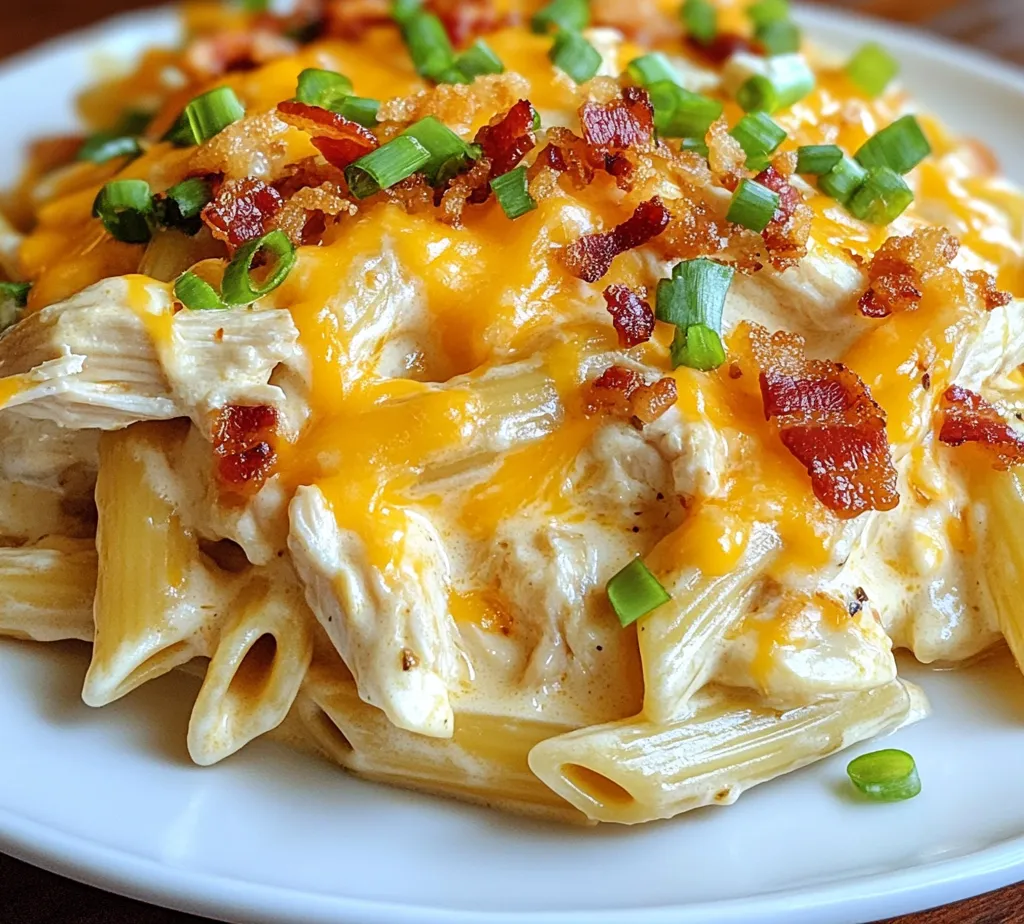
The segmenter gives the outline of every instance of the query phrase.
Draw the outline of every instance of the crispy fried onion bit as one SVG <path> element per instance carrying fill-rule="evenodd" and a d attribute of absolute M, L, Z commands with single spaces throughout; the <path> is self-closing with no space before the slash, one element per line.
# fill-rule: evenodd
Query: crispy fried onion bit
<path fill-rule="evenodd" d="M 797 264 L 806 254 L 813 216 L 813 211 L 805 204 L 801 194 L 773 164 L 757 175 L 754 181 L 779 194 L 779 204 L 771 221 L 761 234 L 771 263 L 776 269 L 782 271 Z"/>
<path fill-rule="evenodd" d="M 638 294 L 623 284 L 612 284 L 605 289 L 603 295 L 621 346 L 628 348 L 648 341 L 654 331 L 655 321 L 654 313 L 649 303 Z"/>
<path fill-rule="evenodd" d="M 960 246 L 958 240 L 943 228 L 916 229 L 911 235 L 889 237 L 873 256 L 868 267 L 869 286 L 858 301 L 861 312 L 867 317 L 880 318 L 915 306 L 923 296 L 923 286 L 931 276 L 947 267 L 956 257 Z"/>
<path fill-rule="evenodd" d="M 676 381 L 670 377 L 661 378 L 651 384 L 646 383 L 641 373 L 623 366 L 612 365 L 590 384 L 587 395 L 587 406 L 593 412 L 604 412 L 627 420 L 638 429 L 658 419 L 676 402 L 678 396 Z"/>
<path fill-rule="evenodd" d="M 664 231 L 669 222 L 671 215 L 659 198 L 655 197 L 639 204 L 630 218 L 608 231 L 584 235 L 564 249 L 563 258 L 566 266 L 573 275 L 587 282 L 595 282 L 605 275 L 610 268 L 614 257 L 626 251 L 643 245 Z"/>
<path fill-rule="evenodd" d="M 227 405 L 221 411 L 213 427 L 213 446 L 217 462 L 216 475 L 223 491 L 228 494 L 250 496 L 256 494 L 273 471 L 278 456 L 274 447 L 278 422 L 277 410 L 267 405 L 252 406 Z"/>
<path fill-rule="evenodd" d="M 750 334 L 754 357 L 760 369 L 760 383 L 766 419 L 775 419 L 783 444 L 808 471 L 815 496 L 842 519 L 852 518 L 870 510 L 891 510 L 899 503 L 895 471 L 885 429 L 885 413 L 873 399 L 865 383 L 847 367 L 831 361 L 807 359 L 802 337 L 784 331 L 769 335 L 765 329 L 754 325 Z"/>
<path fill-rule="evenodd" d="M 239 180 L 228 181 L 222 184 L 217 196 L 204 208 L 201 216 L 203 221 L 210 229 L 213 236 L 225 242 L 233 250 L 246 243 L 260 237 L 269 230 L 271 220 L 281 209 L 284 203 L 280 193 L 256 177 L 246 177 Z"/>
<path fill-rule="evenodd" d="M 1024 435 L 1016 430 L 1005 421 L 997 409 L 976 393 L 954 384 L 943 394 L 940 410 L 942 415 L 939 436 L 940 441 L 951 446 L 959 446 L 965 443 L 977 443 L 991 456 L 993 467 L 1004 470 L 1014 465 L 1024 464 Z"/>
<path fill-rule="evenodd" d="M 313 144 L 330 164 L 340 169 L 379 147 L 379 142 L 373 133 L 361 125 L 329 110 L 296 101 L 290 100 L 279 104 L 277 108 L 278 117 L 283 121 L 310 134 Z"/>

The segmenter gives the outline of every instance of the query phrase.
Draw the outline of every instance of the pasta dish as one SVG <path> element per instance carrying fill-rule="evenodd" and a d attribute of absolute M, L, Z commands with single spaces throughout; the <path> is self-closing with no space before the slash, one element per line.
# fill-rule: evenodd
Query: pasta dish
<path fill-rule="evenodd" d="M 93 646 L 82 698 L 98 708 L 186 664 L 203 676 L 187 733 L 191 759 L 209 766 L 268 732 L 285 736 L 370 779 L 566 821 L 637 823 L 736 800 L 745 789 L 926 716 L 925 694 L 898 676 L 894 649 L 943 665 L 972 658 L 1002 640 L 1024 658 L 1024 623 L 1014 589 L 1024 564 L 1024 490 L 1013 469 L 1024 460 L 1024 196 L 1001 178 L 992 154 L 915 108 L 891 55 L 876 44 L 839 57 L 804 40 L 784 0 L 307 0 L 286 11 L 254 3 L 185 5 L 181 47 L 147 49 L 127 72 L 110 72 L 79 97 L 83 133 L 35 142 L 0 222 L 0 634 L 39 641 L 82 639 Z"/>

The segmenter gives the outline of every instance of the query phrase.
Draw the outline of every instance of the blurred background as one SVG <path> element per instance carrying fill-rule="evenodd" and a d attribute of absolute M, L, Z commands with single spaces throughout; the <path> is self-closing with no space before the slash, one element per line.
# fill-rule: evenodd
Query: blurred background
<path fill-rule="evenodd" d="M 817 5 L 830 5 L 916 25 L 975 46 L 1002 58 L 1024 64 L 1024 0 L 817 0 Z M 0 15 L 0 57 L 6 56 L 59 33 L 84 26 L 110 15 L 144 7 L 161 5 L 165 0 L 44 0 L 40 2 L 3 0 Z"/>

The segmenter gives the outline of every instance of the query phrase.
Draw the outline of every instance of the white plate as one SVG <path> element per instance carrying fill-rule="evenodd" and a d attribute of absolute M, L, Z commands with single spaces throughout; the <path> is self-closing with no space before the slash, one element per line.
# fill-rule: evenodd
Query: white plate
<path fill-rule="evenodd" d="M 927 687 L 935 708 L 935 717 L 890 739 L 918 759 L 925 791 L 912 802 L 888 806 L 858 804 L 847 798 L 844 754 L 746 794 L 734 808 L 708 808 L 674 821 L 638 828 L 563 829 L 356 781 L 329 766 L 269 743 L 256 744 L 215 769 L 190 766 L 183 745 L 194 684 L 186 677 L 166 677 L 106 710 L 90 711 L 78 698 L 87 660 L 76 646 L 41 647 L 0 641 L 0 848 L 57 872 L 152 902 L 250 924 L 408 924 L 519 921 L 529 924 L 628 921 L 633 924 L 852 924 L 940 904 L 1024 878 L 1024 790 L 1019 781 L 1024 748 L 1024 683 L 1005 657 L 958 673 L 906 672 Z M 959 128 L 984 138 L 1024 183 L 1018 142 L 1024 85 L 1022 75 L 967 51 L 891 27 L 839 15 L 809 12 L 804 18 L 815 35 L 842 49 L 878 37 L 902 59 L 906 81 L 920 98 Z M 123 51 L 175 32 L 167 13 L 123 20 L 0 67 L 0 97 L 6 130 L 0 140 L 0 176 L 11 177 L 20 145 L 32 136 L 69 125 L 71 93 L 85 82 L 97 46 Z"/>

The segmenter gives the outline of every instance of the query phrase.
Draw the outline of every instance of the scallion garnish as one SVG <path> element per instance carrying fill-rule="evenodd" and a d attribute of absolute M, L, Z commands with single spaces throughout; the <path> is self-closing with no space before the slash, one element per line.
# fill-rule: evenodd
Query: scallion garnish
<path fill-rule="evenodd" d="M 214 137 L 230 125 L 244 117 L 245 109 L 233 90 L 228 87 L 219 87 L 207 92 L 192 100 L 185 108 L 184 115 L 190 129 L 194 143 L 200 144 Z"/>
<path fill-rule="evenodd" d="M 146 243 L 151 239 L 154 214 L 152 194 L 148 183 L 138 179 L 122 179 L 109 182 L 101 189 L 93 203 L 93 215 L 101 220 L 106 229 L 116 240 L 127 243 Z"/>
<path fill-rule="evenodd" d="M 879 97 L 899 72 L 899 64 L 884 48 L 876 43 L 868 43 L 860 48 L 847 63 L 845 69 L 848 78 L 866 95 L 871 98 Z"/>
<path fill-rule="evenodd" d="M 796 24 L 789 20 L 773 20 L 757 27 L 755 31 L 755 38 L 764 49 L 769 57 L 795 53 L 800 50 L 801 42 L 801 33 Z"/>
<path fill-rule="evenodd" d="M 222 298 L 227 305 L 247 305 L 268 294 L 280 286 L 291 271 L 296 261 L 295 247 L 283 231 L 274 230 L 238 249 L 234 258 L 225 270 L 222 286 Z M 264 251 L 273 261 L 264 275 L 262 283 L 257 283 L 252 276 L 252 265 L 257 255 Z"/>
<path fill-rule="evenodd" d="M 753 170 L 760 171 L 767 164 L 769 156 L 774 153 L 787 137 L 787 133 L 764 112 L 746 114 L 734 127 L 730 133 L 740 144 L 747 156 L 747 166 Z"/>
<path fill-rule="evenodd" d="M 679 75 L 663 53 L 659 52 L 653 52 L 631 60 L 627 65 L 627 72 L 636 83 L 643 87 L 648 87 L 663 80 L 677 85 L 679 81 Z"/>
<path fill-rule="evenodd" d="M 786 55 L 775 58 L 771 64 L 770 75 L 755 74 L 747 79 L 740 87 L 736 95 L 736 101 L 747 113 L 756 111 L 771 113 L 790 106 L 807 96 L 815 88 L 815 76 L 801 56 L 797 55 Z"/>
<path fill-rule="evenodd" d="M 375 127 L 378 123 L 377 115 L 380 107 L 380 102 L 375 99 L 352 96 L 345 96 L 339 100 L 332 106 L 332 110 L 347 119 L 369 128 Z"/>
<path fill-rule="evenodd" d="M 508 172 L 491 180 L 490 184 L 503 211 L 508 218 L 514 220 L 532 210 L 537 208 L 537 203 L 529 193 L 526 166 L 519 166 Z"/>
<path fill-rule="evenodd" d="M 697 153 L 704 158 L 708 158 L 709 154 L 709 148 L 703 138 L 685 138 L 681 140 L 680 149 L 684 151 L 691 151 Z"/>
<path fill-rule="evenodd" d="M 478 38 L 471 46 L 456 57 L 455 66 L 464 78 L 469 82 L 479 75 L 500 74 L 505 70 L 504 65 L 487 43 Z"/>
<path fill-rule="evenodd" d="M 401 21 L 401 31 L 416 71 L 421 76 L 439 82 L 458 82 L 450 79 L 444 81 L 444 76 L 450 76 L 455 64 L 455 54 L 443 25 L 437 16 L 417 10 Z"/>
<path fill-rule="evenodd" d="M 685 0 L 680 9 L 680 16 L 688 36 L 703 45 L 709 45 L 715 38 L 717 34 L 717 10 L 710 0 Z"/>
<path fill-rule="evenodd" d="M 174 285 L 174 297 L 190 310 L 211 310 L 224 309 L 228 307 L 214 287 L 190 271 L 179 276 Z"/>
<path fill-rule="evenodd" d="M 869 169 L 867 179 L 853 194 L 846 205 L 851 214 L 860 219 L 876 225 L 887 225 L 904 212 L 914 200 L 914 194 L 901 175 L 888 167 L 873 167 Z"/>
<path fill-rule="evenodd" d="M 534 33 L 545 34 L 552 31 L 581 31 L 589 24 L 590 18 L 589 0 L 552 0 L 531 17 L 531 28 Z"/>
<path fill-rule="evenodd" d="M 179 147 L 186 147 L 195 145 L 196 143 L 191 127 L 183 110 L 179 115 L 171 126 L 162 137 L 161 140 L 170 142 Z"/>
<path fill-rule="evenodd" d="M 77 160 L 101 164 L 105 163 L 117 157 L 129 157 L 133 158 L 139 156 L 142 152 L 138 138 L 126 135 L 118 135 L 108 132 L 100 132 L 89 137 L 76 154 Z"/>
<path fill-rule="evenodd" d="M 849 763 L 847 772 L 854 786 L 863 794 L 874 801 L 889 802 L 903 801 L 917 796 L 921 791 L 921 783 L 913 756 L 903 751 L 895 749 L 885 749 L 861 755 Z"/>
<path fill-rule="evenodd" d="M 159 223 L 164 226 L 178 229 L 189 235 L 195 235 L 201 228 L 200 212 L 213 198 L 212 188 L 209 182 L 201 178 L 190 178 L 168 189 L 162 198 L 156 201 L 156 216 Z"/>
<path fill-rule="evenodd" d="M 422 7 L 422 0 L 393 0 L 391 11 L 391 16 L 397 23 L 402 24 L 410 17 L 420 12 Z"/>
<path fill-rule="evenodd" d="M 718 101 L 687 90 L 667 79 L 646 86 L 654 109 L 654 124 L 660 135 L 669 138 L 679 138 L 688 137 L 703 138 L 712 123 L 721 116 L 724 107 Z"/>
<path fill-rule="evenodd" d="M 610 603 L 622 626 L 626 627 L 670 600 L 670 596 L 641 558 L 636 558 L 624 567 L 609 580 L 606 586 L 606 592 Z"/>
<path fill-rule="evenodd" d="M 300 102 L 326 109 L 333 109 L 334 104 L 352 94 L 352 83 L 348 78 L 338 72 L 315 68 L 304 69 L 299 75 L 295 98 Z"/>
<path fill-rule="evenodd" d="M 471 145 L 433 116 L 427 116 L 405 129 L 401 134 L 414 139 L 430 154 L 429 161 L 419 169 L 432 185 L 438 185 L 463 169 L 479 156 L 479 150 Z"/>
<path fill-rule="evenodd" d="M 772 22 L 787 21 L 792 17 L 788 0 L 759 0 L 747 8 L 747 15 L 756 27 L 761 27 Z"/>
<path fill-rule="evenodd" d="M 796 170 L 797 174 L 820 176 L 830 172 L 843 158 L 843 152 L 838 146 L 829 144 L 821 145 L 807 145 L 797 148 L 797 165 Z"/>
<path fill-rule="evenodd" d="M 0 281 L 0 301 L 5 302 L 9 301 L 13 303 L 15 307 L 22 308 L 26 306 L 29 293 L 32 287 L 32 283 L 28 282 L 22 282 Z"/>
<path fill-rule="evenodd" d="M 818 182 L 819 189 L 845 206 L 867 178 L 867 171 L 854 159 L 844 155 L 831 170 L 819 177 Z"/>
<path fill-rule="evenodd" d="M 345 168 L 345 177 L 350 190 L 357 199 L 364 199 L 407 178 L 431 161 L 431 154 L 418 140 L 404 133 L 360 158 Z"/>
<path fill-rule="evenodd" d="M 771 221 L 778 207 L 780 199 L 779 194 L 750 179 L 743 179 L 734 192 L 727 215 L 727 220 L 759 233 L 764 230 Z"/>
<path fill-rule="evenodd" d="M 144 134 L 153 119 L 153 114 L 148 111 L 137 109 L 129 109 L 124 111 L 112 133 L 119 136 L 125 136 L 138 137 Z"/>
<path fill-rule="evenodd" d="M 568 30 L 561 30 L 556 35 L 548 56 L 553 64 L 570 76 L 577 83 L 582 83 L 594 77 L 601 66 L 602 61 L 600 53 L 580 33 Z"/>
<path fill-rule="evenodd" d="M 855 154 L 856 160 L 866 168 L 879 167 L 887 167 L 899 174 L 906 174 L 931 153 L 931 147 L 918 122 L 914 115 L 906 115 L 881 130 L 867 140 Z"/>
<path fill-rule="evenodd" d="M 660 279 L 656 292 L 656 318 L 676 326 L 676 332 L 671 347 L 672 367 L 686 366 L 706 371 L 716 368 L 726 359 L 720 335 L 723 311 L 727 293 L 734 275 L 733 268 L 703 258 L 678 263 L 673 270 L 672 279 Z"/>

